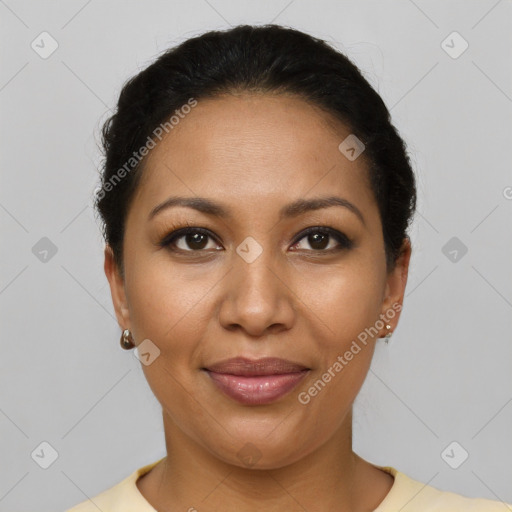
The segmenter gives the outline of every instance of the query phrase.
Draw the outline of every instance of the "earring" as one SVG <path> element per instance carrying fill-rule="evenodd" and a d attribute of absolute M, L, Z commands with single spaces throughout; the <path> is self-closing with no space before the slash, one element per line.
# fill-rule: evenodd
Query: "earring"
<path fill-rule="evenodd" d="M 385 335 L 384 340 L 386 344 L 388 344 L 390 339 L 392 335 L 392 331 L 390 331 Z M 387 324 L 385 325 L 386 329 L 390 330 L 391 328 L 391 326 Z"/>
<path fill-rule="evenodd" d="M 135 347 L 135 346 L 132 335 L 129 329 L 124 329 L 120 341 L 121 347 L 126 350 L 129 350 Z"/>

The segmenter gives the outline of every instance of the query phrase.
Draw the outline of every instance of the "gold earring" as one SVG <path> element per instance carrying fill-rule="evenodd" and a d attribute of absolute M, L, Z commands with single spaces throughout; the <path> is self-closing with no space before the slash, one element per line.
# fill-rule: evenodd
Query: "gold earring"
<path fill-rule="evenodd" d="M 390 339 L 392 335 L 392 331 L 390 331 L 385 335 L 384 340 L 386 344 L 388 344 Z M 387 324 L 385 325 L 386 329 L 390 330 L 391 328 L 391 326 Z"/>
<path fill-rule="evenodd" d="M 135 346 L 132 335 L 129 329 L 125 329 L 122 334 L 120 342 L 122 348 L 126 350 L 129 350 L 135 347 Z"/>

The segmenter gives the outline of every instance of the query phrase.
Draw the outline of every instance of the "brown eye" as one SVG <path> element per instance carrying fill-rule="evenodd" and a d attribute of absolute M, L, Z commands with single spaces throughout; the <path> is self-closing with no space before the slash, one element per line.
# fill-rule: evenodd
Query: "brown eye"
<path fill-rule="evenodd" d="M 342 233 L 331 228 L 321 227 L 311 227 L 302 233 L 292 247 L 299 250 L 303 249 L 308 250 L 324 252 L 328 252 L 352 248 L 353 242 Z M 299 248 L 299 246 L 304 239 L 311 249 L 303 246 Z"/>
<path fill-rule="evenodd" d="M 323 233 L 315 233 L 307 235 L 308 242 L 312 248 L 316 250 L 320 250 L 325 249 L 328 245 L 330 235 Z"/>
<path fill-rule="evenodd" d="M 217 249 L 218 245 L 214 240 L 211 234 L 207 230 L 200 228 L 186 228 L 175 231 L 164 238 L 164 240 L 159 244 L 164 247 L 168 247 L 172 250 L 180 250 L 186 252 L 197 252 L 207 248 L 209 240 L 212 240 L 213 244 L 210 248 Z"/>
<path fill-rule="evenodd" d="M 187 234 L 182 237 L 185 241 L 185 245 L 194 250 L 198 250 L 202 249 L 207 245 L 208 239 L 208 235 L 200 233 L 196 233 L 192 234 Z"/>

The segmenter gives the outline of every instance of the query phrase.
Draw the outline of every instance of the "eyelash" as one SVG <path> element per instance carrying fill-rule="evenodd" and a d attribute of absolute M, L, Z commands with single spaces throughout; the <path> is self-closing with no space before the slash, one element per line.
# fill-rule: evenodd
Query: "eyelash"
<path fill-rule="evenodd" d="M 353 246 L 353 241 L 344 234 L 332 228 L 324 226 L 314 226 L 306 229 L 299 234 L 291 246 L 294 246 L 309 235 L 315 233 L 319 233 L 333 238 L 338 242 L 339 246 L 331 249 L 314 249 L 308 250 L 308 252 L 323 253 L 331 254 L 343 250 L 350 250 Z M 172 246 L 178 240 L 188 234 L 201 234 L 209 237 L 217 243 L 219 243 L 214 235 L 208 230 L 203 228 L 188 226 L 189 227 L 174 230 L 165 236 L 158 245 L 164 247 L 173 252 L 188 253 L 198 253 L 205 252 L 201 249 L 197 250 L 192 249 L 188 250 L 179 249 Z"/>

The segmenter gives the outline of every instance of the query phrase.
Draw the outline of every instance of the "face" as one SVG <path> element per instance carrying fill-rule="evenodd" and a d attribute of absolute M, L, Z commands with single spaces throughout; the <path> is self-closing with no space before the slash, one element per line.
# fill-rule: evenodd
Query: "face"
<path fill-rule="evenodd" d="M 386 322 L 395 330 L 406 284 L 410 247 L 407 243 L 394 271 L 387 273 L 380 215 L 368 181 L 364 154 L 351 162 L 337 147 L 351 132 L 319 109 L 293 96 L 247 95 L 201 100 L 148 155 L 143 175 L 127 217 L 124 242 L 125 278 L 121 280 L 108 247 L 105 253 L 105 266 L 120 327 L 131 329 L 136 345 L 146 340 L 150 361 L 159 349 L 159 356 L 142 368 L 171 428 L 222 460 L 242 467 L 247 457 L 258 457 L 258 468 L 280 467 L 306 456 L 347 428 L 352 405 L 368 372 L 377 338 L 386 334 Z M 267 371 L 246 372 L 254 367 L 236 364 L 210 372 L 216 363 L 239 357 L 250 359 L 281 358 L 297 366 L 255 367 Z M 196 200 L 188 205 L 165 202 L 176 197 Z M 324 203 L 310 201 L 336 197 Z"/>

